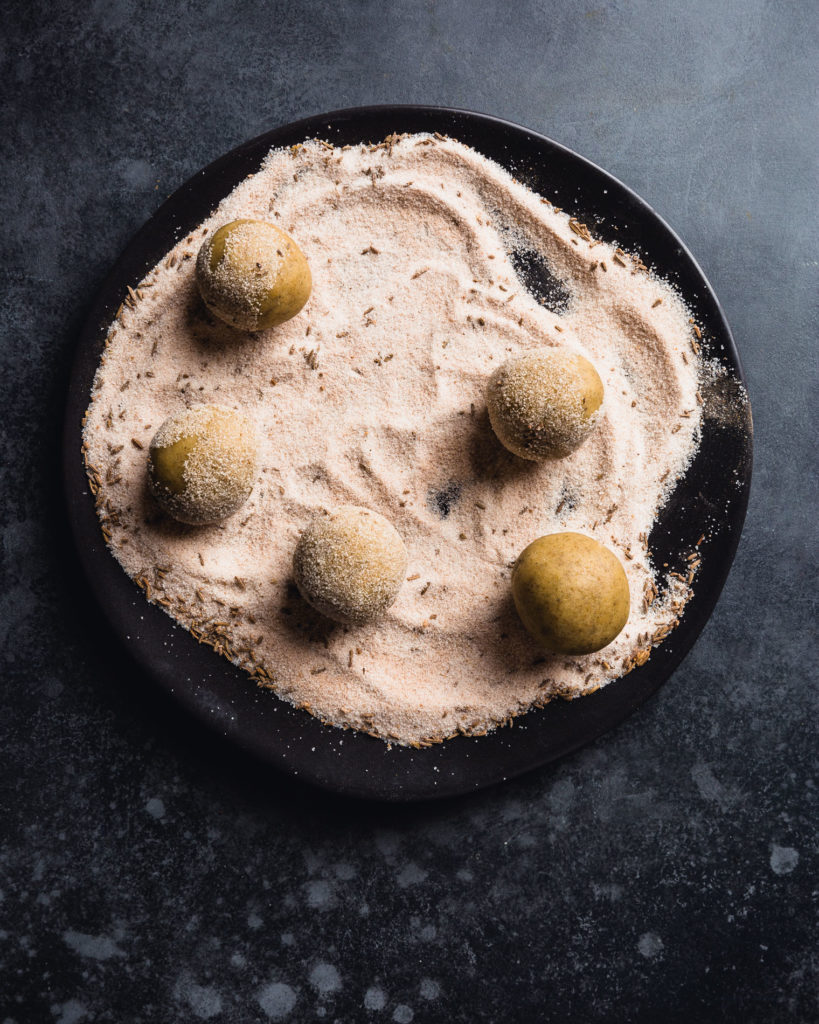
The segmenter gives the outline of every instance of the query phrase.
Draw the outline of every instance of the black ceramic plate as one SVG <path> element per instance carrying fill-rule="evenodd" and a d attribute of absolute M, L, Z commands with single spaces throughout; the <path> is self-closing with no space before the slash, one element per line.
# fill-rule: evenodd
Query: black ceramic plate
<path fill-rule="evenodd" d="M 69 517 L 82 563 L 105 616 L 137 662 L 189 711 L 251 753 L 295 776 L 341 794 L 388 800 L 417 800 L 464 793 L 515 776 L 567 754 L 621 722 L 661 686 L 691 647 L 711 613 L 729 571 L 744 520 L 751 473 L 752 431 L 749 407 L 743 398 L 741 365 L 726 320 L 702 272 L 677 236 L 638 196 L 596 166 L 554 142 L 525 128 L 485 115 L 443 108 L 385 106 L 337 111 L 282 127 L 240 146 L 195 175 L 170 198 L 134 238 L 105 281 L 81 334 L 70 383 L 64 434 L 64 468 Z M 340 144 L 381 141 L 389 133 L 423 131 L 448 133 L 506 167 L 530 187 L 594 227 L 600 237 L 640 250 L 646 263 L 678 286 L 702 327 L 706 355 L 720 359 L 726 370 L 718 416 L 706 420 L 700 452 L 663 512 L 649 542 L 658 563 L 678 564 L 703 532 L 708 533 L 695 592 L 679 627 L 643 666 L 591 696 L 572 702 L 556 701 L 517 720 L 516 724 L 480 738 L 459 737 L 423 751 L 388 746 L 367 735 L 331 728 L 255 686 L 246 674 L 196 641 L 157 607 L 149 604 L 104 546 L 81 460 L 81 422 L 108 326 L 127 291 L 183 236 L 190 232 L 236 184 L 258 168 L 268 149 L 318 137 Z"/>

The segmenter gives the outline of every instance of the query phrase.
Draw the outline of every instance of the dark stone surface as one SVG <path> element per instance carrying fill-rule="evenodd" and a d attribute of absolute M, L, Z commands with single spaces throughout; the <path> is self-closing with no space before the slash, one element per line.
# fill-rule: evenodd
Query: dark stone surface
<path fill-rule="evenodd" d="M 3 4 L 0 43 L 2 358 L 2 851 L 0 855 L 0 1021 L 8 1022 L 346 1021 L 815 1021 L 816 721 L 814 642 L 816 449 L 810 422 L 816 398 L 816 16 L 811 4 L 664 2 L 374 2 L 66 2 L 18 1 Z M 62 518 L 57 477 L 60 414 L 75 335 L 97 283 L 134 230 L 193 171 L 245 138 L 298 116 L 348 105 L 390 101 L 460 105 L 504 116 L 546 133 L 606 167 L 649 200 L 684 237 L 720 296 L 746 364 L 757 429 L 755 483 L 745 535 L 723 598 L 697 646 L 659 696 L 616 732 L 558 766 L 473 797 L 438 805 L 386 809 L 346 804 L 306 791 L 243 760 L 183 719 L 125 660 L 80 583 Z"/>

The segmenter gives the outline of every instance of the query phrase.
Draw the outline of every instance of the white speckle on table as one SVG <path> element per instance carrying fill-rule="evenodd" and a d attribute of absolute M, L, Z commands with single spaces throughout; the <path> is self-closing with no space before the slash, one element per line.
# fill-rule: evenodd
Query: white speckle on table
<path fill-rule="evenodd" d="M 398 1024 L 410 1024 L 414 1017 L 414 1013 L 412 1009 L 405 1004 L 400 1004 L 394 1010 L 392 1019 Z"/>
<path fill-rule="evenodd" d="M 638 950 L 642 956 L 648 959 L 653 959 L 661 953 L 664 947 L 662 939 L 655 933 L 648 932 L 641 935 L 638 944 Z"/>
<path fill-rule="evenodd" d="M 612 902 L 614 902 L 622 898 L 623 892 L 623 886 L 616 883 L 605 883 L 601 884 L 593 884 L 592 889 L 595 896 L 599 898 L 605 898 Z"/>
<path fill-rule="evenodd" d="M 251 929 L 256 930 L 260 929 L 263 924 L 263 920 L 256 911 L 251 911 L 248 915 L 247 920 L 247 924 Z"/>
<path fill-rule="evenodd" d="M 703 798 L 717 804 L 721 811 L 728 809 L 735 801 L 735 796 L 727 790 L 714 775 L 709 765 L 699 762 L 691 770 L 691 777 Z"/>
<path fill-rule="evenodd" d="M 160 819 L 164 817 L 165 813 L 165 806 L 163 800 L 157 797 L 152 797 L 146 802 L 145 809 L 149 815 L 156 819 Z"/>
<path fill-rule="evenodd" d="M 364 998 L 364 1007 L 368 1010 L 375 1011 L 379 1011 L 384 1009 L 387 1003 L 387 996 L 383 989 L 378 986 L 372 986 L 366 990 Z"/>
<path fill-rule="evenodd" d="M 113 940 L 105 936 L 93 936 L 70 930 L 63 932 L 63 940 L 69 947 L 81 956 L 102 961 L 118 956 L 126 956 L 125 952 L 117 946 Z"/>
<path fill-rule="evenodd" d="M 56 698 L 63 692 L 64 686 L 59 680 L 51 679 L 45 682 L 43 689 L 46 696 L 50 698 Z"/>
<path fill-rule="evenodd" d="M 222 1007 L 221 997 L 216 990 L 211 987 L 202 986 L 192 983 L 186 983 L 183 988 L 184 996 L 192 1012 L 198 1019 L 207 1020 L 221 1013 Z"/>
<path fill-rule="evenodd" d="M 56 1024 L 77 1024 L 88 1016 L 88 1011 L 79 1001 L 72 999 L 59 1006 L 53 1008 L 52 1012 L 59 1015 L 56 1020 Z"/>
<path fill-rule="evenodd" d="M 420 994 L 422 998 L 429 1000 L 433 1000 L 438 998 L 440 994 L 440 987 L 438 983 L 432 979 L 424 977 L 420 983 Z"/>
<path fill-rule="evenodd" d="M 790 847 L 783 847 L 773 843 L 771 847 L 770 865 L 775 874 L 780 875 L 790 874 L 797 866 L 799 859 L 798 851 Z"/>
<path fill-rule="evenodd" d="M 402 888 L 406 888 L 423 882 L 427 877 L 427 872 L 420 868 L 415 863 L 408 863 L 400 872 L 397 877 L 398 885 Z"/>
<path fill-rule="evenodd" d="M 333 901 L 333 892 L 329 881 L 319 879 L 307 882 L 304 887 L 308 906 L 316 909 L 323 910 L 329 908 Z"/>
<path fill-rule="evenodd" d="M 340 976 L 335 966 L 325 962 L 319 962 L 311 970 L 309 976 L 309 980 L 312 987 L 316 990 L 319 995 L 324 996 L 331 995 L 337 992 L 342 988 L 342 984 Z"/>
<path fill-rule="evenodd" d="M 285 1019 L 295 1006 L 297 999 L 297 993 L 292 987 L 284 983 L 273 982 L 263 987 L 257 994 L 257 1002 L 268 1019 L 276 1021 Z"/>

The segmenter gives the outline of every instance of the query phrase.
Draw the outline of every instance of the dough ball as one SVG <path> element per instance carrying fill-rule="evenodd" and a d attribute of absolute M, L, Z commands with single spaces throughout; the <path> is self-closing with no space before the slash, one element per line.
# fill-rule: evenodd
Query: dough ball
<path fill-rule="evenodd" d="M 294 240 L 270 222 L 237 219 L 219 228 L 201 245 L 196 264 L 197 283 L 204 302 L 215 315 L 235 327 L 250 331 L 257 331 L 275 326 L 295 316 L 307 302 L 311 291 L 311 273 L 305 257 Z"/>
<path fill-rule="evenodd" d="M 564 532 L 541 537 L 527 546 L 518 558 L 513 569 L 511 582 L 513 598 L 523 624 L 541 646 L 551 652 L 576 655 L 592 653 L 606 646 L 616 638 L 628 621 L 630 597 L 626 574 L 618 558 L 600 542 L 581 534 Z"/>
<path fill-rule="evenodd" d="M 217 523 L 235 513 L 246 501 L 255 483 L 257 464 L 257 446 L 253 426 L 243 415 L 219 405 L 198 405 L 167 418 L 152 439 L 149 451 L 149 482 L 152 493 L 165 512 L 181 522 L 199 525 Z"/>
<path fill-rule="evenodd" d="M 375 511 L 355 506 L 342 506 L 331 514 L 317 518 L 303 532 L 296 547 L 293 564 L 295 581 L 304 599 L 327 617 L 342 623 L 359 624 L 379 618 L 394 602 L 406 573 L 407 553 L 401 537 L 389 521 Z"/>
<path fill-rule="evenodd" d="M 590 362 L 578 354 L 562 349 L 555 349 L 536 354 L 527 354 L 508 360 L 491 375 L 487 391 L 487 402 L 491 424 L 499 440 L 508 450 L 524 459 L 536 461 L 566 457 L 580 446 L 592 430 L 603 398 L 603 385 L 595 369 Z"/>

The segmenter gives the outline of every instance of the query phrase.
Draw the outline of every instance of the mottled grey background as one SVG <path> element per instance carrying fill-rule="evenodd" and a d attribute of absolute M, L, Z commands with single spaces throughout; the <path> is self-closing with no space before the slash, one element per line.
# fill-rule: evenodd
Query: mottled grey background
<path fill-rule="evenodd" d="M 421 3 L 347 0 L 332 3 L 160 0 L 5 0 L 0 17 L 2 438 L 2 860 L 0 870 L 0 1022 L 99 1022 L 436 1021 L 816 1021 L 815 839 L 816 661 L 814 648 L 816 459 L 811 419 L 816 403 L 817 14 L 814 3 L 507 0 Z M 126 662 L 92 604 L 68 547 L 57 480 L 60 416 L 76 332 L 100 279 L 135 229 L 192 172 L 246 138 L 304 114 L 375 101 L 460 105 L 516 120 L 575 148 L 631 185 L 674 225 L 703 266 L 724 306 L 747 368 L 757 432 L 755 484 L 744 538 L 723 598 L 697 646 L 661 694 L 616 732 L 558 766 L 459 802 L 388 810 L 345 804 L 302 790 L 232 754 L 183 718 Z"/>

